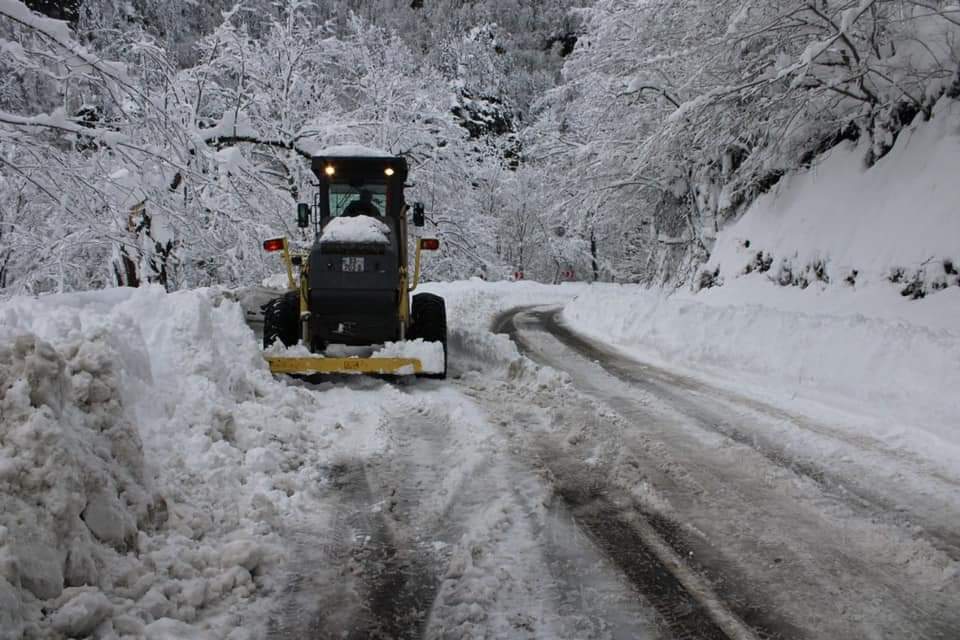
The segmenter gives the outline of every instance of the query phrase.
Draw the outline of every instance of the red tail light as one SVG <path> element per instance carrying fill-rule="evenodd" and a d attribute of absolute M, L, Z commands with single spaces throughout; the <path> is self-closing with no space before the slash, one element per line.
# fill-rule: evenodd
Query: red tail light
<path fill-rule="evenodd" d="M 271 238 L 271 239 L 263 241 L 263 249 L 266 251 L 283 251 L 283 238 Z"/>
<path fill-rule="evenodd" d="M 433 251 L 438 250 L 440 246 L 440 241 L 437 239 L 430 238 L 432 239 L 420 239 L 420 250 Z"/>

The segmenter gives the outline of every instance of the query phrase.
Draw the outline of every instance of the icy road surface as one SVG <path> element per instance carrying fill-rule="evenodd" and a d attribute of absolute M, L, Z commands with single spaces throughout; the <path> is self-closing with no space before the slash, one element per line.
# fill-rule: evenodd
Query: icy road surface
<path fill-rule="evenodd" d="M 957 573 L 960 548 L 960 481 L 946 472 L 865 438 L 857 439 L 777 409 L 629 359 L 608 348 L 579 337 L 559 322 L 559 308 L 509 312 L 498 319 L 496 328 L 512 336 L 526 354 L 542 364 L 568 371 L 573 387 L 612 411 L 581 428 L 574 394 L 562 393 L 540 405 L 550 407 L 551 421 L 569 434 L 564 442 L 542 437 L 543 447 L 552 447 L 548 465 L 573 478 L 592 472 L 597 486 L 631 491 L 638 519 L 647 519 L 698 574 L 706 576 L 724 602 L 760 635 L 797 638 L 955 638 L 960 627 L 960 580 Z"/>
<path fill-rule="evenodd" d="M 287 534 L 293 545 L 283 595 L 268 624 L 271 638 L 955 638 L 960 624 L 960 586 L 958 582 L 960 481 L 870 440 L 857 440 L 759 403 L 632 361 L 576 336 L 557 321 L 558 308 L 511 310 L 497 319 L 494 328 L 510 337 L 528 357 L 496 366 L 488 339 L 463 330 L 451 336 L 453 380 L 404 382 L 338 380 L 334 384 L 391 394 L 387 415 L 377 429 L 375 447 L 343 447 L 344 454 L 318 473 L 315 499 L 331 508 Z M 823 464 L 816 451 L 843 452 L 844 465 Z"/>

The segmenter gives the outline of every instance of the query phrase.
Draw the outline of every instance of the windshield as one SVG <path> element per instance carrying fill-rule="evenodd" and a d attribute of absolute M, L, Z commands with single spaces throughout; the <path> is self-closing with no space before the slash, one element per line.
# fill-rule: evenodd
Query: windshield
<path fill-rule="evenodd" d="M 385 217 L 387 208 L 386 184 L 370 184 L 357 187 L 346 184 L 331 184 L 329 192 L 329 211 L 331 217 L 365 215 L 375 217 Z"/>

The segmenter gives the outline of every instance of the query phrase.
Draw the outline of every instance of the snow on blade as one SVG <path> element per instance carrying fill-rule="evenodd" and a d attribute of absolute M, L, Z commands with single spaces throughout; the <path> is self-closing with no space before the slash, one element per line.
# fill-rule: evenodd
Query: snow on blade
<path fill-rule="evenodd" d="M 354 216 L 350 217 L 336 217 L 325 226 L 320 239 L 321 243 L 341 243 L 386 244 L 390 243 L 389 237 L 390 229 L 386 224 L 370 216 Z"/>
<path fill-rule="evenodd" d="M 385 343 L 383 348 L 375 352 L 371 357 L 378 358 L 410 358 L 420 360 L 424 373 L 442 373 L 444 369 L 444 351 L 443 344 L 439 342 L 430 342 L 419 339 L 406 341 Z"/>
<path fill-rule="evenodd" d="M 321 354 L 316 354 L 312 352 L 304 345 L 302 341 L 297 343 L 296 345 L 286 346 L 279 340 L 278 340 L 264 350 L 265 354 L 271 356 L 294 357 L 320 357 Z"/>

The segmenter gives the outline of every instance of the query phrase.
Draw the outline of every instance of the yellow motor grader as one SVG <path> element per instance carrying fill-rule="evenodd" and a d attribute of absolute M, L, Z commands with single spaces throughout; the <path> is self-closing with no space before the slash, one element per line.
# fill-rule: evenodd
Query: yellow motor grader
<path fill-rule="evenodd" d="M 320 184 L 312 204 L 298 204 L 297 219 L 299 228 L 313 228 L 314 241 L 308 251 L 293 252 L 285 236 L 264 241 L 264 250 L 282 252 L 290 291 L 264 305 L 263 341 L 271 372 L 289 374 L 356 373 L 445 377 L 447 368 L 447 335 L 445 303 L 441 297 L 427 293 L 412 295 L 420 276 L 421 252 L 439 250 L 439 239 L 417 238 L 412 275 L 409 270 L 408 213 L 415 228 L 424 226 L 424 208 L 419 202 L 408 208 L 403 195 L 408 171 L 406 159 L 356 147 L 331 148 L 312 157 L 312 169 Z M 351 348 L 386 345 L 383 354 L 350 354 Z"/>

